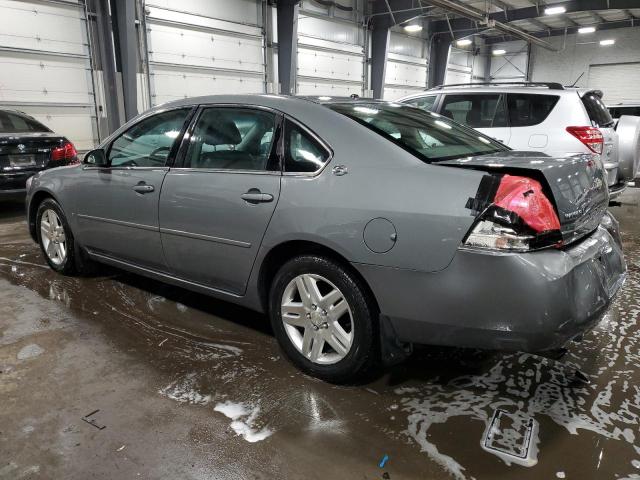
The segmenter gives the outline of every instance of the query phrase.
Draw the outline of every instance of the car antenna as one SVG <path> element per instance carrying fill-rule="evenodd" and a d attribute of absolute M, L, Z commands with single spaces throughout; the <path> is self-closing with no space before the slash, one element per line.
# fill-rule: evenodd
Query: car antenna
<path fill-rule="evenodd" d="M 581 79 L 585 72 L 583 71 L 574 82 L 570 87 L 575 87 L 579 80 Z"/>

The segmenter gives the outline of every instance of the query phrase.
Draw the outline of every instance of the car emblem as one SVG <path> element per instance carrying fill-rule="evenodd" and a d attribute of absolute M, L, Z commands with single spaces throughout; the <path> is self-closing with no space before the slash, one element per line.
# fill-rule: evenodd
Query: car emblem
<path fill-rule="evenodd" d="M 26 148 L 24 144 L 19 144 L 18 143 L 17 148 L 20 152 L 24 152 Z"/>

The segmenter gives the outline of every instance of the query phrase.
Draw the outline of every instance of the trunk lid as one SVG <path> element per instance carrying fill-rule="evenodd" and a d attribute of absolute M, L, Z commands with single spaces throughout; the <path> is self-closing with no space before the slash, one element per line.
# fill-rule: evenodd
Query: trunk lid
<path fill-rule="evenodd" d="M 12 171 L 37 170 L 47 167 L 49 163 L 52 149 L 62 145 L 66 142 L 65 138 L 52 132 L 29 132 L 27 133 L 13 133 L 0 136 L 0 171 L 8 172 Z"/>
<path fill-rule="evenodd" d="M 564 243 L 568 244 L 595 230 L 598 226 L 608 206 L 609 198 L 605 169 L 598 155 L 585 154 L 562 158 L 543 156 L 538 152 L 520 152 L 512 151 L 477 157 L 469 157 L 439 162 L 438 165 L 444 165 L 481 170 L 498 174 L 507 174 L 531 177 L 541 182 L 549 199 L 554 205 L 557 211 Z"/>

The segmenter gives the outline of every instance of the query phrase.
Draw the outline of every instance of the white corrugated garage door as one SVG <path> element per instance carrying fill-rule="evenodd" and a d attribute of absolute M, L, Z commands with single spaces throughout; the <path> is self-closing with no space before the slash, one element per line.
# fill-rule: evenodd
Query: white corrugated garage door
<path fill-rule="evenodd" d="M 626 63 L 622 64 L 591 65 L 589 69 L 588 87 L 603 91 L 604 95 L 604 103 L 609 104 L 618 103 L 627 100 L 636 100 L 640 99 L 640 63 Z"/>
<path fill-rule="evenodd" d="M 385 73 L 384 100 L 394 100 L 404 96 L 424 90 L 427 86 L 427 75 L 426 40 L 392 32 L 389 41 L 389 48 Z"/>
<path fill-rule="evenodd" d="M 201 95 L 238 93 L 265 93 L 265 61 L 262 28 L 257 25 L 260 17 L 259 5 L 255 0 L 155 0 L 145 5 L 151 103 L 155 105 L 182 98 Z"/>
<path fill-rule="evenodd" d="M 320 95 L 347 96 L 352 94 L 363 95 L 364 91 L 364 37 L 362 28 L 355 24 L 346 21 L 328 20 L 314 17 L 300 11 L 298 21 L 297 72 L 297 83 L 296 92 L 301 95 Z"/>
<path fill-rule="evenodd" d="M 94 95 L 89 46 L 84 5 L 71 2 L 38 2 L 0 0 L 0 105 L 19 110 L 31 115 L 56 132 L 67 137 L 82 151 L 90 150 L 98 141 Z"/>

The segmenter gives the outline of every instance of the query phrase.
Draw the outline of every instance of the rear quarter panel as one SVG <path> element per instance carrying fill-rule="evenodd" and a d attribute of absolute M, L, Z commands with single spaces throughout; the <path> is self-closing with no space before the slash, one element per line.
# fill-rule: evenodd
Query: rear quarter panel
<path fill-rule="evenodd" d="M 460 243 L 474 220 L 472 213 L 465 205 L 469 197 L 474 197 L 483 174 L 479 172 L 424 163 L 399 147 L 346 117 L 330 112 L 329 122 L 316 121 L 314 131 L 330 145 L 334 153 L 330 162 L 317 177 L 283 175 L 280 199 L 263 241 L 263 254 L 277 245 L 290 240 L 307 240 L 319 243 L 333 249 L 352 262 L 426 271 L 441 271 L 450 263 Z M 397 233 L 397 242 L 387 253 L 374 253 L 364 242 L 363 233 L 368 222 L 379 217 L 392 221 Z M 336 165 L 347 166 L 348 174 L 341 176 L 333 175 L 332 168 Z"/>

